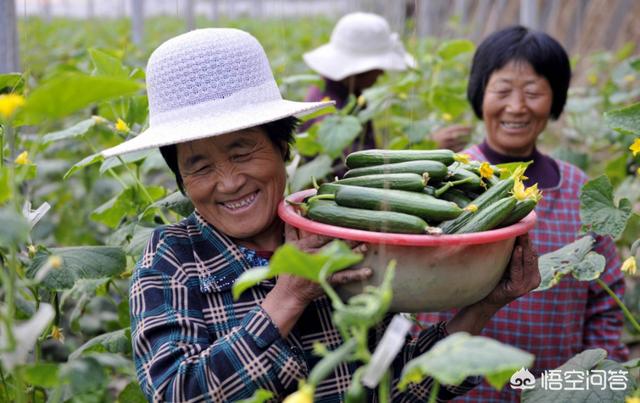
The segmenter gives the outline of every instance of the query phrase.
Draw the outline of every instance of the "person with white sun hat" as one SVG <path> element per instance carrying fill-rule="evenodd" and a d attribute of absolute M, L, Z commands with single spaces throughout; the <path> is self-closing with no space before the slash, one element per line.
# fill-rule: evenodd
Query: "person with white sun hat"
<path fill-rule="evenodd" d="M 343 16 L 334 27 L 329 42 L 303 55 L 304 62 L 323 78 L 323 88 L 311 85 L 304 101 L 319 101 L 323 99 L 335 100 L 337 109 L 342 109 L 347 103 L 349 95 L 360 96 L 364 90 L 372 87 L 385 71 L 402 71 L 417 67 L 414 57 L 406 51 L 397 33 L 392 32 L 387 21 L 382 17 L 373 13 L 355 12 Z M 451 125 L 437 130 L 430 134 L 425 133 L 425 137 L 433 140 L 438 148 L 447 148 L 458 152 L 466 145 L 472 128 L 464 125 Z M 351 152 L 360 149 L 375 148 L 374 129 L 370 120 L 365 127 L 360 144 L 355 144 L 346 151 Z M 314 122 L 324 118 L 320 117 L 303 125 L 302 130 L 307 128 Z"/>
<path fill-rule="evenodd" d="M 140 386 L 149 401 L 235 401 L 251 397 L 257 389 L 270 390 L 278 401 L 295 391 L 299 383 L 320 359 L 313 354 L 314 343 L 322 343 L 332 351 L 344 341 L 331 319 L 332 307 L 319 285 L 299 277 L 283 275 L 248 289 L 234 302 L 231 289 L 235 280 L 249 268 L 267 265 L 274 250 L 285 242 L 311 253 L 331 241 L 325 237 L 299 233 L 279 220 L 276 211 L 285 191 L 286 174 L 285 166 L 297 121 L 295 116 L 322 108 L 330 103 L 291 102 L 281 98 L 262 46 L 252 35 L 237 29 L 215 28 L 195 30 L 166 41 L 149 58 L 146 75 L 150 118 L 149 128 L 138 136 L 101 153 L 106 157 L 159 147 L 180 188 L 191 199 L 196 211 L 180 222 L 155 229 L 132 275 L 129 295 L 133 354 Z M 407 342 L 392 368 L 396 382 L 406 361 L 427 350 L 449 332 L 464 331 L 477 334 L 497 309 L 538 285 L 529 264 L 533 254 L 524 242 L 514 251 L 510 273 L 521 273 L 519 280 L 502 283 L 484 300 L 465 309 L 450 321 L 434 325 Z M 355 363 L 340 363 L 315 390 L 315 401 L 341 401 L 355 370 Z M 402 391 L 393 388 L 393 399 L 417 401 L 429 395 L 431 379 Z M 353 268 L 332 275 L 331 283 L 359 282 L 372 274 L 369 268 Z M 477 385 L 479 379 L 471 378 L 458 387 L 442 387 L 439 392 L 440 399 L 449 399 Z M 365 246 L 352 244 L 355 251 L 362 251 Z M 379 335 L 386 325 L 380 324 Z"/>

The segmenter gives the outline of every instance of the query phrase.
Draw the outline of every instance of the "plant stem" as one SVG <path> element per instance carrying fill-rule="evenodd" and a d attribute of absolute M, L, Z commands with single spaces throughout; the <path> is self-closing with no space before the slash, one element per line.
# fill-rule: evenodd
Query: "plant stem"
<path fill-rule="evenodd" d="M 615 293 L 609 288 L 607 284 L 603 282 L 599 277 L 596 281 L 615 301 L 620 307 L 629 321 L 633 326 L 637 332 L 640 332 L 640 325 L 626 306 Z"/>
<path fill-rule="evenodd" d="M 344 304 L 341 299 L 330 284 L 327 282 L 328 272 L 329 267 L 328 262 L 320 269 L 319 282 L 325 292 L 331 301 L 334 309 L 344 308 Z"/>
<path fill-rule="evenodd" d="M 433 379 L 433 383 L 428 403 L 436 403 L 437 401 L 437 397 L 439 392 L 440 386 L 439 382 L 434 378 Z"/>
<path fill-rule="evenodd" d="M 378 401 L 381 403 L 390 403 L 390 394 L 391 390 L 390 385 L 391 379 L 389 370 L 386 370 L 379 384 L 378 389 L 378 397 L 379 397 Z"/>

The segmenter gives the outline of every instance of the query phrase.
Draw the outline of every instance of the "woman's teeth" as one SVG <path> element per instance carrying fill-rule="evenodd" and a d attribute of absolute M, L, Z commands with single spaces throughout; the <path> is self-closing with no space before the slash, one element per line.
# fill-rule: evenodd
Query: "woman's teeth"
<path fill-rule="evenodd" d="M 512 129 L 518 129 L 525 128 L 528 124 L 528 122 L 503 122 L 501 123 L 505 128 Z"/>
<path fill-rule="evenodd" d="M 223 205 L 227 208 L 233 210 L 241 208 L 246 206 L 252 203 L 255 199 L 257 195 L 257 192 L 254 192 L 247 197 L 243 199 L 238 201 L 228 202 L 224 202 Z"/>

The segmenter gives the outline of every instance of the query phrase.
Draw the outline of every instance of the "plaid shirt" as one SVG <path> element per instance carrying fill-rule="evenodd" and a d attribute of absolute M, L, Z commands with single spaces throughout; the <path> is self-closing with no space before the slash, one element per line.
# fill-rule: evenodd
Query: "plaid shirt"
<path fill-rule="evenodd" d="M 607 350 L 611 359 L 624 361 L 629 353 L 620 340 L 624 316 L 615 301 L 595 282 L 581 282 L 567 275 L 554 287 L 546 291 L 531 293 L 516 300 L 500 310 L 483 331 L 484 335 L 535 354 L 536 360 L 531 372 L 538 377 L 544 370 L 556 368 L 576 354 L 587 349 L 599 347 Z M 543 189 L 543 198 L 536 207 L 537 223 L 530 236 L 539 255 L 554 251 L 577 239 L 581 225 L 579 214 L 579 196 L 581 188 L 587 179 L 586 175 L 576 167 L 562 161 L 556 161 L 560 171 L 560 182 L 556 187 Z M 609 237 L 598 237 L 595 250 L 605 256 L 607 265 L 600 278 L 620 297 L 624 292 L 624 278 L 619 268 L 620 264 L 614 243 Z M 500 402 L 519 401 L 519 394 L 507 386 L 501 393 L 484 383 L 457 401 L 480 402 Z M 448 319 L 453 313 L 419 314 L 419 319 L 425 323 Z M 477 160 L 487 160 L 478 147 L 465 151 Z"/>
<path fill-rule="evenodd" d="M 225 236 L 206 223 L 197 212 L 179 223 L 157 229 L 153 234 L 135 270 L 130 291 L 130 305 L 133 351 L 139 383 L 148 399 L 155 401 L 198 401 L 225 402 L 248 398 L 259 388 L 271 390 L 279 401 L 297 389 L 298 380 L 305 378 L 319 359 L 312 354 L 313 343 L 320 342 L 332 350 L 342 343 L 342 338 L 332 322 L 330 301 L 325 297 L 314 300 L 307 308 L 288 337 L 283 339 L 271 319 L 259 305 L 274 285 L 274 281 L 265 281 L 243 293 L 238 301 L 233 301 L 231 288 L 237 277 L 252 266 L 266 264 L 266 260 L 248 250 L 243 251 Z M 392 365 L 394 385 L 405 362 L 428 350 L 447 334 L 443 322 L 422 332 L 417 338 L 409 339 Z M 355 367 L 353 363 L 342 363 L 316 389 L 315 402 L 339 402 L 349 386 Z M 393 400 L 400 402 L 427 401 L 432 380 L 428 379 L 418 385 L 413 385 L 403 394 L 393 387 Z M 471 378 L 459 387 L 443 387 L 438 396 L 444 401 L 463 393 L 479 383 L 479 379 Z M 380 338 L 390 317 L 374 331 L 376 341 Z"/>

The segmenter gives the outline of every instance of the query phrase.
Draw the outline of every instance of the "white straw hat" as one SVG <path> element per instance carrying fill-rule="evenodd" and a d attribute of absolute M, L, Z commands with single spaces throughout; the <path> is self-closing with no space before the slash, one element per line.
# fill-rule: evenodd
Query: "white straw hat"
<path fill-rule="evenodd" d="M 252 127 L 291 116 L 299 116 L 332 104 L 334 102 L 295 102 L 282 99 L 265 53 L 259 42 L 251 35 L 241 30 L 224 28 L 212 28 L 195 30 L 168 40 L 155 50 L 149 58 L 146 73 L 146 79 L 149 104 L 149 128 L 137 136 L 112 148 L 102 151 L 102 155 L 106 157 L 209 137 Z"/>
<path fill-rule="evenodd" d="M 321 75 L 335 81 L 341 80 L 352 75 L 376 69 L 389 70 L 405 70 L 409 67 L 415 67 L 415 60 L 404 48 L 397 33 L 392 33 L 387 22 L 383 17 L 370 13 L 356 12 L 343 16 L 338 22 L 332 32 L 330 42 L 314 50 L 303 55 L 304 60 L 308 66 Z"/>

